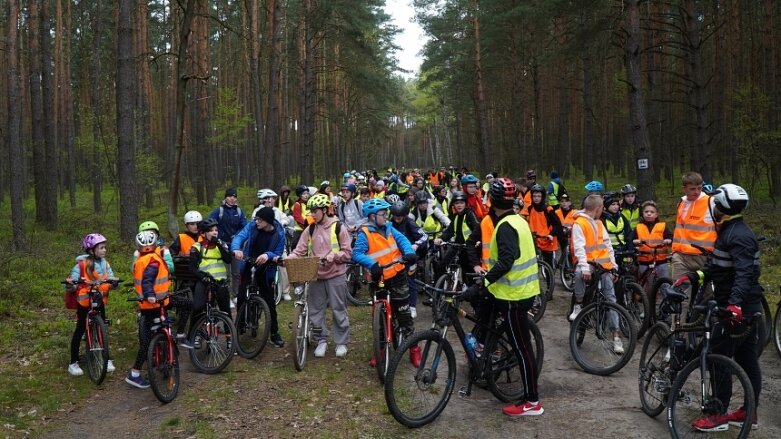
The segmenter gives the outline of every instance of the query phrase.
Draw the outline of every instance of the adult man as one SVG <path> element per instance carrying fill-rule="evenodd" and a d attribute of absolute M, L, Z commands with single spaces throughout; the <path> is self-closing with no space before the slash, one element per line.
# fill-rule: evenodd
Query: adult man
<path fill-rule="evenodd" d="M 503 407 L 503 413 L 509 416 L 531 416 L 543 414 L 544 410 L 539 400 L 537 384 L 538 377 L 532 347 L 528 313 L 534 301 L 534 297 L 541 292 L 537 275 L 537 263 L 534 245 L 528 224 L 511 209 L 517 194 L 514 183 L 510 179 L 502 177 L 494 180 L 489 188 L 492 207 L 499 220 L 492 235 L 486 273 L 482 286 L 478 283 L 469 287 L 462 296 L 466 301 L 480 295 L 484 287 L 491 294 L 495 308 L 506 316 L 502 327 L 506 334 L 518 361 L 521 365 L 523 383 L 526 393 L 520 402 Z"/>
<path fill-rule="evenodd" d="M 225 243 L 230 243 L 233 238 L 247 223 L 245 214 L 237 204 L 237 189 L 232 187 L 226 190 L 224 200 L 222 205 L 210 213 L 209 217 L 217 221 L 218 231 L 218 239 Z M 231 308 L 235 308 L 236 302 L 236 298 L 238 294 L 241 275 L 239 263 L 241 262 L 234 259 L 230 264 L 230 269 L 232 293 Z"/>
<path fill-rule="evenodd" d="M 688 272 L 695 272 L 704 266 L 706 258 L 699 249 L 692 245 L 696 245 L 709 251 L 713 250 L 717 235 L 713 219 L 709 207 L 709 196 L 702 192 L 703 179 L 699 173 L 689 172 L 682 177 L 682 184 L 684 195 L 678 205 L 676 217 L 676 224 L 673 235 L 671 266 L 671 276 L 676 277 Z"/>

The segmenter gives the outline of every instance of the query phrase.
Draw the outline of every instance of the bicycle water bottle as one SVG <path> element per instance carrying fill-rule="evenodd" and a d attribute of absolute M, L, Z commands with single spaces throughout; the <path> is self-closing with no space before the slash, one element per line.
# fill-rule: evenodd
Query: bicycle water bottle
<path fill-rule="evenodd" d="M 477 344 L 477 341 L 475 336 L 470 332 L 466 335 L 465 341 L 467 342 L 465 343 L 466 347 L 467 353 L 471 358 L 475 358 L 475 348 Z"/>

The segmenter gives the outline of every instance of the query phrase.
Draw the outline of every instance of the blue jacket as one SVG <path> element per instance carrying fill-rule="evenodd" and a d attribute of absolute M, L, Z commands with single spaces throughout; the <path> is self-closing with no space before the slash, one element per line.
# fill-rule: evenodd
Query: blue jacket
<path fill-rule="evenodd" d="M 253 249 L 253 244 L 258 234 L 258 230 L 254 221 L 248 223 L 233 237 L 230 247 L 231 252 L 241 250 L 245 253 L 245 257 L 257 258 L 260 254 L 253 254 L 249 252 Z M 274 258 L 283 256 L 285 245 L 285 229 L 279 221 L 274 220 L 274 228 L 275 234 L 268 249 L 263 253 L 267 254 L 270 260 Z M 265 270 L 267 280 L 273 278 L 276 273 L 276 265 L 270 263 Z M 244 262 L 241 263 L 240 271 L 244 271 Z"/>
<path fill-rule="evenodd" d="M 209 217 L 217 221 L 218 225 L 218 238 L 225 242 L 230 242 L 233 238 L 247 223 L 244 213 L 238 205 L 230 206 L 224 204 L 217 208 L 210 213 Z M 223 212 L 222 218 L 220 218 L 220 212 L 221 208 Z M 251 221 L 250 223 L 255 223 Z"/>
<path fill-rule="evenodd" d="M 368 223 L 364 226 L 372 233 L 382 233 L 386 239 L 391 232 L 396 243 L 399 249 L 403 255 L 413 255 L 415 253 L 408 239 L 388 222 L 385 227 L 385 231 L 381 231 L 376 225 Z M 352 260 L 367 268 L 371 268 L 376 262 L 366 254 L 368 250 L 368 240 L 363 227 L 360 227 L 353 250 Z"/>

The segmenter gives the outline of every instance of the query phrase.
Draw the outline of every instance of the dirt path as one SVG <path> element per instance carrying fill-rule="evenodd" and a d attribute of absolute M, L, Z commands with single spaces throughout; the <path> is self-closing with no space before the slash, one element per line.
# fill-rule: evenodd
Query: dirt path
<path fill-rule="evenodd" d="M 266 348 L 259 360 L 235 359 L 226 372 L 216 376 L 207 376 L 191 372 L 191 366 L 185 361 L 181 396 L 170 405 L 161 406 L 150 392 L 131 388 L 122 381 L 123 375 L 115 375 L 84 404 L 67 408 L 62 415 L 43 422 L 44 436 L 61 438 L 188 437 L 384 437 L 388 436 L 433 437 L 499 437 L 582 438 L 656 438 L 668 436 L 664 413 L 654 420 L 641 412 L 637 388 L 637 367 L 641 346 L 637 347 L 632 361 L 622 370 L 608 377 L 591 376 L 581 371 L 571 358 L 567 341 L 568 325 L 564 317 L 568 300 L 563 292 L 556 291 L 556 300 L 550 303 L 540 326 L 545 341 L 545 358 L 539 391 L 546 412 L 540 417 L 511 420 L 501 414 L 502 405 L 487 391 L 475 387 L 471 397 L 461 399 L 456 392 L 465 382 L 465 367 L 459 363 L 458 383 L 450 403 L 438 420 L 418 430 L 408 430 L 396 423 L 385 408 L 383 389 L 377 382 L 374 370 L 367 365 L 369 337 L 368 308 L 351 308 L 353 335 L 347 360 L 336 360 L 331 350 L 325 359 L 312 360 L 303 373 L 291 372 L 292 362 L 286 349 Z M 750 437 L 779 438 L 781 434 L 781 360 L 771 348 L 762 356 L 763 386 L 759 412 L 760 428 Z M 430 312 L 421 310 L 417 327 L 427 329 L 430 321 Z M 463 359 L 461 348 L 456 347 L 457 358 Z"/>

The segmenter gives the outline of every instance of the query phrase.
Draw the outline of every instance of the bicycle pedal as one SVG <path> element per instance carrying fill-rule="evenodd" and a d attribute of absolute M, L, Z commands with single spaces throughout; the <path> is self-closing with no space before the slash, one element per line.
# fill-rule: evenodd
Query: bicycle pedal
<path fill-rule="evenodd" d="M 464 398 L 470 396 L 467 386 L 461 386 L 458 392 L 459 397 Z"/>
<path fill-rule="evenodd" d="M 111 326 L 111 321 L 112 323 L 111 319 L 104 319 L 104 322 L 106 326 Z"/>

